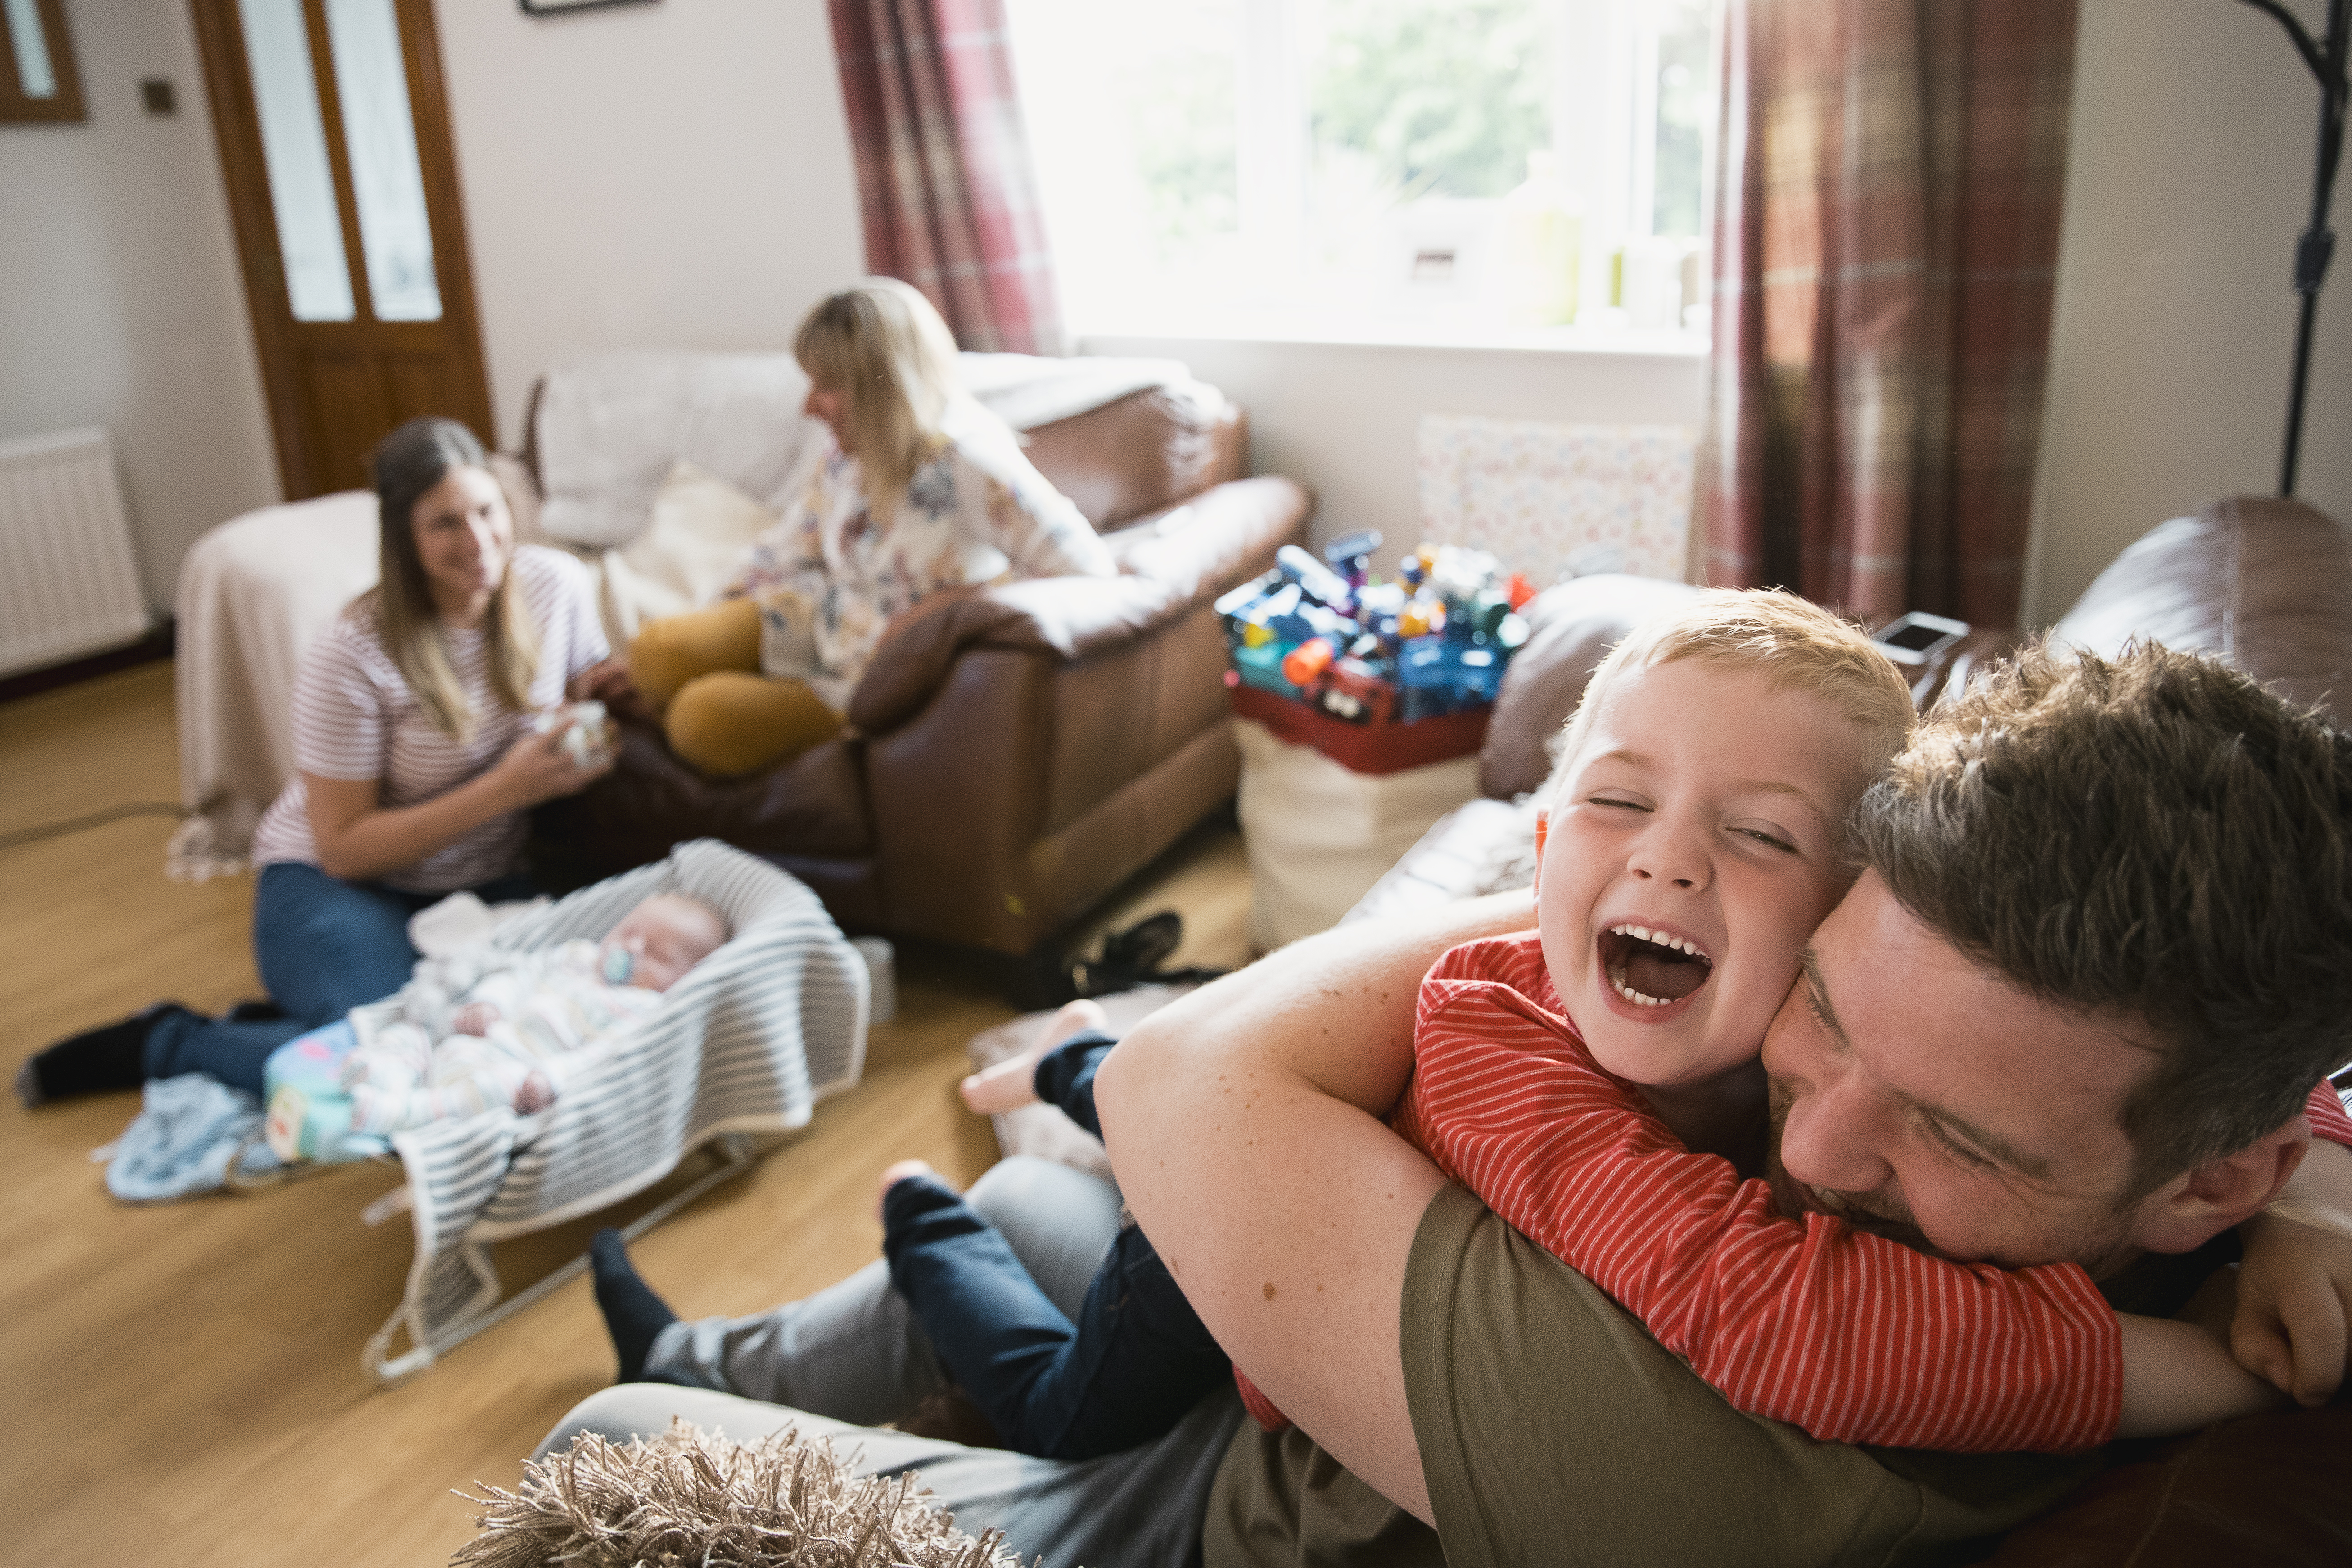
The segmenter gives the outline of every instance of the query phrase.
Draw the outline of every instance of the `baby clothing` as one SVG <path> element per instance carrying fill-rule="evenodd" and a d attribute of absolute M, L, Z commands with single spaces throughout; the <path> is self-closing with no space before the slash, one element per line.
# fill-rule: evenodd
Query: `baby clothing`
<path fill-rule="evenodd" d="M 352 1016 L 359 1041 L 344 1068 L 343 1082 L 351 1097 L 352 1131 L 383 1134 L 497 1107 L 535 1110 L 557 1096 L 567 1070 L 585 1050 L 659 1010 L 665 994 L 637 986 L 610 984 L 600 974 L 598 943 L 577 938 L 541 953 L 517 954 L 479 947 L 422 962 L 397 999 L 398 1016 L 386 1019 L 366 1011 Z"/>

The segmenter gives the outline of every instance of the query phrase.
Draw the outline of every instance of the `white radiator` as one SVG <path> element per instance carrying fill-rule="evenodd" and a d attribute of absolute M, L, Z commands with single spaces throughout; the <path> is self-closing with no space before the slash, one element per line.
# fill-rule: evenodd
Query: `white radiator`
<path fill-rule="evenodd" d="M 151 621 L 142 591 L 110 442 L 104 429 L 92 427 L 0 442 L 0 676 L 45 666 L 137 640 L 151 629 Z"/>

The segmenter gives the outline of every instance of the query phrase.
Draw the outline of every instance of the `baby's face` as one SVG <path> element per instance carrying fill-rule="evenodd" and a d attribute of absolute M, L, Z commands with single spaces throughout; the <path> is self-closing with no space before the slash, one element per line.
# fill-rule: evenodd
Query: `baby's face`
<path fill-rule="evenodd" d="M 1618 1077 L 1649 1086 L 1704 1084 L 1751 1060 L 1796 974 L 1803 944 L 1848 885 L 1835 856 L 1843 815 L 1866 784 L 1855 728 L 1818 695 L 1773 689 L 1752 669 L 1685 659 L 1622 674 L 1604 691 L 1578 757 L 1550 810 L 1538 863 L 1538 917 L 1546 963 L 1570 1016 L 1601 1065 Z"/>
<path fill-rule="evenodd" d="M 692 900 L 660 894 L 637 905 L 610 931 L 600 947 L 600 972 L 607 980 L 663 993 L 726 940 L 725 926 L 714 911 Z"/>

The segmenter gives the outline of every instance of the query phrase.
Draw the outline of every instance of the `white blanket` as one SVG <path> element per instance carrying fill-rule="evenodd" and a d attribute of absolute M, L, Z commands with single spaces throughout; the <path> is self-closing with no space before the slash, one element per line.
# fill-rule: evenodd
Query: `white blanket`
<path fill-rule="evenodd" d="M 252 511 L 205 532 L 186 556 L 177 589 L 175 682 L 183 805 L 193 814 L 175 834 L 167 853 L 168 874 L 188 881 L 242 870 L 253 826 L 292 773 L 290 705 L 296 671 L 311 639 L 352 598 L 375 584 L 378 573 L 377 502 L 372 492 L 352 491 Z"/>
<path fill-rule="evenodd" d="M 405 1326 L 413 1345 L 425 1350 L 497 1303 L 502 1289 L 488 1245 L 604 1208 L 660 1181 L 690 1152 L 730 1132 L 778 1133 L 807 1125 L 816 1101 L 859 1082 L 870 1011 L 866 966 L 807 889 L 779 868 L 711 839 L 679 845 L 666 860 L 614 878 L 501 926 L 489 945 L 509 951 L 537 951 L 575 937 L 599 939 L 633 906 L 656 892 L 681 891 L 715 906 L 729 919 L 731 940 L 677 983 L 660 1012 L 577 1069 L 552 1107 L 529 1117 L 500 1109 L 394 1134 L 392 1142 L 407 1173 L 415 1250 L 402 1306 L 371 1351 L 378 1359 L 394 1327 Z"/>

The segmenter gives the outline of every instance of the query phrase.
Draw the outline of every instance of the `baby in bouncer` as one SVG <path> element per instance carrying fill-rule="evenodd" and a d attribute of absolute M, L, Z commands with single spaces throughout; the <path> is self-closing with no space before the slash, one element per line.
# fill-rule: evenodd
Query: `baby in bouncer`
<path fill-rule="evenodd" d="M 691 898 L 667 892 L 640 901 L 599 943 L 575 938 L 545 952 L 512 954 L 479 946 L 419 963 L 392 1016 L 368 1007 L 351 1015 L 357 1045 L 343 1066 L 342 1081 L 352 1101 L 352 1131 L 385 1134 L 503 1105 L 525 1115 L 548 1107 L 561 1091 L 565 1066 L 588 1047 L 657 1011 L 669 987 L 729 939 L 727 922 L 715 910 Z"/>

